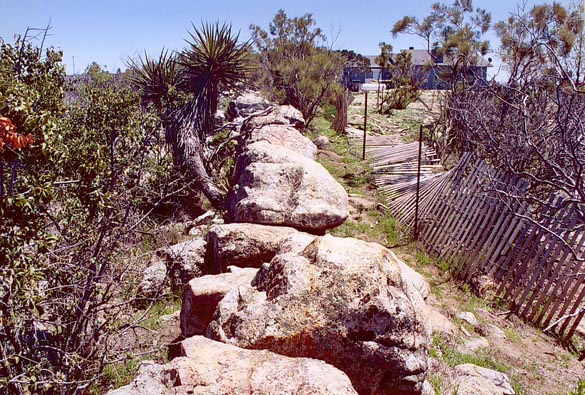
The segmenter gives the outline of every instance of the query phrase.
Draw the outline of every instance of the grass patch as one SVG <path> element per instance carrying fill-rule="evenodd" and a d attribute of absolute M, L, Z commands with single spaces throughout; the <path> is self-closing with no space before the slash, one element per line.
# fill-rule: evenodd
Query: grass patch
<path fill-rule="evenodd" d="M 521 344 L 522 342 L 522 337 L 512 328 L 505 328 L 504 331 L 505 334 L 508 339 L 513 342 L 517 344 Z"/>
<path fill-rule="evenodd" d="M 159 329 L 161 325 L 160 321 L 160 317 L 171 314 L 181 309 L 181 298 L 177 296 L 173 295 L 172 297 L 167 298 L 157 301 L 152 307 L 149 313 L 147 318 L 143 321 L 142 325 L 147 328 L 154 330 Z M 138 317 L 139 317 L 144 313 L 139 313 Z"/>

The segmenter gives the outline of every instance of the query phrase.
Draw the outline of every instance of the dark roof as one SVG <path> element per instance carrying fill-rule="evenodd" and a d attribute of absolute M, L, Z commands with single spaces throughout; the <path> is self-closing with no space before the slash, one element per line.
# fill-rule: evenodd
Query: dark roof
<path fill-rule="evenodd" d="M 406 50 L 402 50 L 402 52 L 408 52 L 411 54 L 412 60 L 413 65 L 425 65 L 431 62 L 431 54 L 426 50 L 417 50 L 410 49 Z M 492 64 L 487 60 L 481 56 L 479 56 L 476 66 L 481 67 L 492 67 Z M 375 61 L 378 55 L 367 56 L 370 61 L 370 68 L 382 67 Z M 453 63 L 448 55 L 444 57 L 443 62 L 437 64 L 439 65 L 450 65 Z M 397 53 L 393 53 L 390 55 L 394 58 L 399 54 Z"/>

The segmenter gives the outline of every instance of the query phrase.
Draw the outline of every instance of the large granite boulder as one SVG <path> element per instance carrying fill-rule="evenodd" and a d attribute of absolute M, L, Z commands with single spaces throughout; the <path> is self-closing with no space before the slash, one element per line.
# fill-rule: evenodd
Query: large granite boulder
<path fill-rule="evenodd" d="M 247 131 L 252 131 L 267 125 L 284 125 L 291 126 L 300 130 L 304 130 L 305 126 L 305 121 L 300 111 L 289 105 L 281 105 L 257 115 L 252 116 L 243 123 L 242 130 Z"/>
<path fill-rule="evenodd" d="M 258 141 L 265 141 L 272 144 L 281 146 L 296 152 L 310 159 L 315 160 L 317 153 L 317 146 L 309 139 L 301 134 L 298 130 L 293 127 L 285 125 L 273 124 L 275 125 L 267 125 L 250 132 L 250 136 L 246 140 L 248 144 Z"/>
<path fill-rule="evenodd" d="M 274 256 L 282 250 L 287 252 L 296 251 L 302 251 L 315 237 L 290 227 L 270 226 L 246 223 L 230 223 L 232 224 L 215 225 L 210 228 L 207 237 L 207 258 L 215 273 L 224 273 L 229 265 L 234 265 L 240 267 L 253 267 L 258 268 L 265 262 L 270 262 Z"/>
<path fill-rule="evenodd" d="M 302 253 L 277 255 L 270 264 L 262 267 L 250 285 L 243 285 L 227 294 L 219 304 L 206 333 L 208 337 L 241 347 L 252 349 L 267 349 L 287 356 L 316 358 L 336 366 L 348 375 L 359 394 L 421 394 L 426 376 L 430 343 L 430 328 L 423 311 L 424 302 L 418 291 L 403 277 L 399 263 L 390 251 L 379 245 L 349 238 L 337 238 L 327 235 L 315 239 Z"/>
<path fill-rule="evenodd" d="M 214 312 L 218 304 L 228 292 L 243 284 L 250 284 L 259 269 L 247 268 L 238 268 L 230 265 L 230 272 L 216 275 L 208 275 L 192 279 L 186 286 L 184 290 L 181 310 L 180 315 L 180 324 L 182 335 L 186 338 L 195 335 L 204 335 L 208 325 L 212 320 Z"/>
<path fill-rule="evenodd" d="M 248 145 L 246 149 L 237 159 L 235 175 L 235 185 L 228 197 L 227 208 L 229 214 L 235 222 L 247 222 L 272 225 L 290 226 L 299 229 L 319 233 L 342 224 L 348 215 L 348 203 L 346 191 L 320 164 L 287 148 L 261 141 Z"/>
<path fill-rule="evenodd" d="M 264 111 L 273 106 L 266 99 L 262 98 L 258 92 L 246 92 L 239 96 L 229 103 L 226 116 L 229 121 L 239 117 L 247 117 Z"/>
<path fill-rule="evenodd" d="M 290 358 L 267 351 L 247 350 L 216 342 L 200 336 L 195 336 L 182 342 L 181 347 L 182 356 L 165 365 L 145 364 L 140 368 L 138 377 L 130 384 L 110 392 L 109 395 L 184 395 L 188 394 L 199 395 L 238 395 L 247 394 L 270 395 L 357 395 L 346 375 L 338 369 L 321 361 L 305 358 Z"/>

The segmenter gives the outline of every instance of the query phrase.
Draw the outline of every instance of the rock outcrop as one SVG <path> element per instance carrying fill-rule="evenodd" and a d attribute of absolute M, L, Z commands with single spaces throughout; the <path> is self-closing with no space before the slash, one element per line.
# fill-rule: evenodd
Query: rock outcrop
<path fill-rule="evenodd" d="M 208 325 L 212 320 L 214 312 L 218 304 L 228 292 L 243 284 L 250 284 L 258 269 L 248 268 L 243 269 L 230 266 L 230 272 L 217 275 L 207 275 L 190 280 L 184 290 L 180 318 L 180 323 L 182 335 L 186 338 L 193 335 L 204 335 Z"/>
<path fill-rule="evenodd" d="M 237 160 L 235 175 L 236 184 L 228 196 L 227 206 L 230 217 L 236 222 L 246 222 L 273 225 L 287 226 L 318 233 L 340 225 L 348 216 L 347 194 L 343 187 L 318 163 L 302 155 L 283 147 L 261 141 L 250 144 Z"/>
<path fill-rule="evenodd" d="M 267 349 L 287 356 L 316 358 L 336 366 L 348 375 L 357 391 L 362 394 L 413 394 L 421 392 L 426 375 L 430 337 L 430 329 L 423 311 L 424 300 L 413 285 L 405 280 L 395 256 L 382 246 L 349 238 L 337 238 L 327 235 L 317 238 L 299 254 L 284 254 L 276 256 L 269 265 L 264 265 L 249 286 L 241 286 L 227 294 L 219 304 L 214 317 L 207 330 L 208 337 L 241 347 L 253 349 Z"/>
<path fill-rule="evenodd" d="M 224 273 L 229 265 L 241 267 L 253 267 L 258 268 L 265 262 L 270 262 L 275 255 L 280 252 L 302 251 L 315 237 L 290 227 L 260 225 L 247 223 L 231 223 L 233 224 L 215 225 L 210 228 L 207 237 L 207 258 L 213 268 L 214 273 Z"/>
<path fill-rule="evenodd" d="M 181 346 L 182 356 L 165 365 L 147 364 L 142 366 L 136 379 L 129 385 L 110 392 L 109 395 L 181 395 L 191 394 L 208 395 L 212 394 L 231 395 L 251 394 L 274 395 L 357 395 L 346 375 L 338 369 L 321 361 L 305 358 L 290 358 L 267 351 L 241 349 L 236 347 L 215 342 L 200 336 L 195 336 L 182 342 Z"/>

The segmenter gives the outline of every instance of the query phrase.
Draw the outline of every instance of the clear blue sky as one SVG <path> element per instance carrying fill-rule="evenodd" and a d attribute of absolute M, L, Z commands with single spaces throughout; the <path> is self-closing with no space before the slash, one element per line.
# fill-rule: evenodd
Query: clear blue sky
<path fill-rule="evenodd" d="M 395 49 L 404 49 L 410 47 L 423 48 L 423 42 L 416 37 L 403 35 L 394 39 L 389 32 L 393 23 L 405 15 L 423 17 L 429 13 L 431 4 L 437 0 L 371 0 L 367 1 L 327 0 L 192 0 L 168 1 L 82 0 L 71 1 L 59 0 L 0 0 L 0 37 L 11 42 L 14 33 L 24 33 L 27 27 L 41 27 L 46 25 L 50 17 L 53 28 L 47 44 L 64 50 L 64 59 L 68 73 L 73 73 L 73 56 L 75 60 L 75 71 L 79 73 L 94 61 L 114 72 L 118 68 L 125 69 L 123 60 L 145 50 L 151 54 L 156 54 L 164 47 L 171 49 L 181 49 L 192 21 L 197 25 L 202 21 L 221 21 L 230 22 L 236 30 L 240 30 L 242 39 L 250 38 L 248 26 L 252 23 L 266 28 L 280 7 L 290 16 L 299 16 L 310 12 L 329 38 L 337 36 L 335 44 L 336 49 L 348 48 L 365 55 L 373 55 L 379 53 L 378 42 L 385 41 L 392 44 Z M 503 20 L 515 9 L 518 2 L 502 0 L 474 0 L 474 6 L 485 8 L 491 11 L 494 21 Z M 528 6 L 539 4 L 550 0 L 528 0 Z M 492 47 L 496 47 L 495 35 L 491 34 L 487 37 L 492 39 Z M 568 6 L 570 0 L 560 0 L 563 5 Z M 498 67 L 493 67 L 491 73 L 497 72 Z"/>

